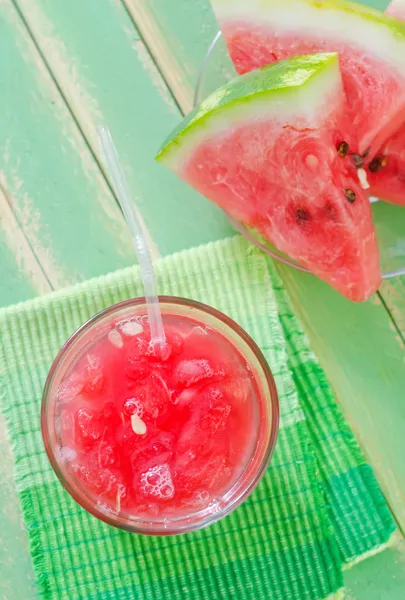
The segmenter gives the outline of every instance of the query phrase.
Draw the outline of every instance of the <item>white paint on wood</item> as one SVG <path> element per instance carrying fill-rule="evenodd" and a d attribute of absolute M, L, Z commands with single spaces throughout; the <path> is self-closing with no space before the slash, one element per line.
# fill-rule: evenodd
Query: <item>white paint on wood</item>
<path fill-rule="evenodd" d="M 3 198 L 8 199 L 1 203 L 1 215 L 7 228 L 14 220 L 14 226 L 8 233 L 7 238 L 9 247 L 16 251 L 19 246 L 21 251 L 17 254 L 19 266 L 23 272 L 33 284 L 35 289 L 40 294 L 74 283 L 74 279 L 65 275 L 58 266 L 52 254 L 52 242 L 44 236 L 44 232 L 40 230 L 40 215 L 29 195 L 22 191 L 23 183 L 16 173 L 11 170 L 12 180 L 6 178 L 4 172 L 0 171 L 0 185 L 3 190 Z M 19 242 L 12 243 L 13 234 Z M 15 233 L 17 226 L 20 233 Z M 34 280 L 38 275 L 38 281 Z M 44 284 L 44 278 L 48 285 Z M 7 212 L 6 203 L 9 207 Z M 18 202 L 14 200 L 18 197 Z"/>
<path fill-rule="evenodd" d="M 50 292 L 52 288 L 45 275 L 44 271 L 39 262 L 25 236 L 20 226 L 12 209 L 11 202 L 2 189 L 0 187 L 0 229 L 6 244 L 14 256 L 19 270 L 30 283 L 35 291 L 40 295 Z"/>
<path fill-rule="evenodd" d="M 132 41 L 132 47 L 136 50 L 139 60 L 149 76 L 164 101 L 169 107 L 172 113 L 178 116 L 178 111 L 173 98 L 170 93 L 150 54 L 142 41 L 138 39 Z"/>

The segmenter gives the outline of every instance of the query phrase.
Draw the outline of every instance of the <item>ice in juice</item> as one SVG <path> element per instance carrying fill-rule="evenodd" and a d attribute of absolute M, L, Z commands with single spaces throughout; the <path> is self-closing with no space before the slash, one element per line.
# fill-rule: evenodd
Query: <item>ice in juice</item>
<path fill-rule="evenodd" d="M 60 429 L 60 453 L 70 472 L 107 509 L 155 516 L 189 511 L 190 507 L 203 508 L 225 492 L 239 476 L 251 454 L 258 422 L 257 388 L 253 375 L 235 346 L 221 334 L 189 318 L 163 315 L 167 344 L 161 356 L 150 343 L 150 333 L 147 318 L 142 316 L 111 323 L 111 327 L 77 358 L 59 387 L 57 424 Z"/>

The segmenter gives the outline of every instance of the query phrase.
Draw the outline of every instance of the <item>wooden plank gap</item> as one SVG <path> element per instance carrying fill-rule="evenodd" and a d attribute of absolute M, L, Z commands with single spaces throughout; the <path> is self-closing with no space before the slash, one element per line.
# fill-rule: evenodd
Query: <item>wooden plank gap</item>
<path fill-rule="evenodd" d="M 137 25 L 135 10 L 135 8 L 131 2 L 127 0 L 121 0 L 124 9 L 132 23 L 135 31 L 139 37 L 137 41 L 142 42 L 145 50 L 147 52 L 151 62 L 144 60 L 144 65 L 151 73 L 151 77 L 156 83 L 156 76 L 153 72 L 151 63 L 152 63 L 156 72 L 170 95 L 170 96 L 181 115 L 186 115 L 184 108 L 178 100 L 176 96 L 173 92 L 170 84 L 162 68 L 160 67 L 158 59 L 154 54 L 153 49 L 148 42 L 148 37 L 145 37 L 144 33 Z"/>
<path fill-rule="evenodd" d="M 184 77 L 183 68 L 179 66 L 176 60 L 173 56 L 168 40 L 163 37 L 153 18 L 153 15 L 148 11 L 148 7 L 144 5 L 143 0 L 122 0 L 136 28 L 154 60 L 156 66 L 171 92 L 174 99 L 180 111 L 183 115 L 188 114 L 193 107 L 193 103 L 194 89 Z M 165 65 L 165 70 L 159 65 Z"/>
<path fill-rule="evenodd" d="M 403 339 L 405 340 L 405 276 L 397 276 L 390 279 L 384 280 L 381 289 L 381 294 L 384 299 L 386 308 L 390 312 L 392 319 L 395 323 L 397 328 L 400 332 Z"/>
<path fill-rule="evenodd" d="M 381 303 L 385 309 L 388 315 L 390 321 L 394 329 L 398 335 L 400 346 L 405 349 L 405 338 L 404 331 L 395 317 L 389 303 L 387 302 L 383 291 L 377 291 L 377 295 Z"/>

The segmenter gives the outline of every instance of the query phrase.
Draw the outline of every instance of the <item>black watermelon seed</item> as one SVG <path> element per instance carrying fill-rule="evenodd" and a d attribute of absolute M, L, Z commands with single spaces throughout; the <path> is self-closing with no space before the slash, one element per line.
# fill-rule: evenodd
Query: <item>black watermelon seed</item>
<path fill-rule="evenodd" d="M 350 189 L 345 189 L 345 194 L 346 198 L 350 203 L 354 203 L 356 199 L 356 195 L 354 191 Z"/>
<path fill-rule="evenodd" d="M 349 146 L 347 142 L 343 141 L 339 143 L 339 144 L 337 147 L 337 151 L 338 155 L 342 157 L 346 157 L 348 155 L 349 151 Z"/>
<path fill-rule="evenodd" d="M 376 173 L 378 173 L 381 169 L 385 167 L 388 161 L 387 162 L 387 157 L 383 156 L 382 156 L 374 158 L 370 163 L 369 162 L 368 168 L 371 172 Z"/>

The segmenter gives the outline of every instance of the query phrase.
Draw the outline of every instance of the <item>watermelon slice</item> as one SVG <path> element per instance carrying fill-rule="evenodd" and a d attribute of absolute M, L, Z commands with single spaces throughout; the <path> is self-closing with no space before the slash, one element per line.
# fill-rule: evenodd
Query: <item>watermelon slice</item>
<path fill-rule="evenodd" d="M 351 126 L 346 114 L 346 103 L 337 54 L 320 54 L 290 59 L 249 73 L 230 82 L 215 92 L 193 111 L 173 133 L 156 158 L 196 189 L 244 224 L 255 229 L 278 248 L 310 270 L 352 300 L 361 301 L 369 297 L 380 285 L 379 257 L 368 198 L 359 183 L 356 170 L 346 148 L 352 144 Z"/>
<path fill-rule="evenodd" d="M 211 0 L 237 71 L 243 73 L 270 63 L 293 56 L 317 52 L 338 52 L 347 100 L 348 113 L 351 120 L 355 136 L 355 153 L 362 155 L 368 151 L 372 157 L 388 137 L 396 131 L 405 120 L 405 24 L 377 10 L 341 0 Z"/>
<path fill-rule="evenodd" d="M 405 206 L 405 125 L 402 125 L 399 129 L 379 150 L 377 154 L 368 165 L 368 179 L 370 186 L 370 193 L 373 195 L 393 203 Z M 393 16 L 405 21 L 405 0 L 392 0 L 387 9 L 386 12 Z"/>

